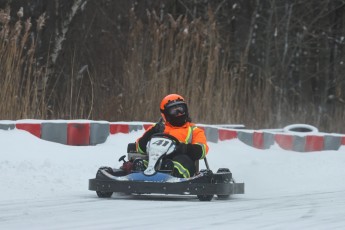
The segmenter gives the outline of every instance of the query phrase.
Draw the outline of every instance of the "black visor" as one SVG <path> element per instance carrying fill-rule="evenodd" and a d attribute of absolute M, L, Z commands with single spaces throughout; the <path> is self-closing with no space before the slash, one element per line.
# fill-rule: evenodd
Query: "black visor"
<path fill-rule="evenodd" d="M 168 115 L 176 117 L 178 116 L 185 115 L 187 113 L 187 109 L 186 104 L 182 103 L 181 104 L 171 105 L 173 106 L 168 106 L 168 108 L 166 110 Z"/>

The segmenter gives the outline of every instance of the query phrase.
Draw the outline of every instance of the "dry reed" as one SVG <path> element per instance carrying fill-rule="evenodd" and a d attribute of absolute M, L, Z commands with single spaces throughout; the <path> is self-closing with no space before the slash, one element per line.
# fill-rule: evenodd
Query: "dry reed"
<path fill-rule="evenodd" d="M 184 15 L 174 19 L 170 14 L 161 20 L 154 11 L 147 14 L 148 20 L 147 26 L 132 13 L 130 19 L 131 25 L 128 54 L 124 69 L 124 89 L 121 104 L 128 120 L 157 120 L 159 115 L 158 106 L 162 97 L 169 93 L 179 93 L 185 96 L 188 102 L 192 117 L 196 122 L 209 123 L 241 123 L 253 128 L 264 128 L 281 127 L 293 123 L 306 123 L 314 125 L 324 130 L 335 129 L 344 116 L 345 112 L 341 108 L 335 108 L 336 117 L 329 115 L 329 111 L 320 111 L 318 106 L 308 100 L 309 96 L 302 91 L 293 93 L 285 87 L 288 83 L 288 79 L 274 77 L 267 71 L 260 67 L 251 66 L 245 58 L 237 63 L 232 62 L 233 58 L 229 48 L 232 44 L 223 44 L 218 34 L 217 23 L 213 14 L 212 10 L 208 10 L 208 20 L 195 19 L 190 21 Z"/>
<path fill-rule="evenodd" d="M 304 92 L 303 87 L 287 88 L 290 80 L 279 75 L 285 76 L 286 65 L 275 74 L 269 63 L 264 67 L 252 65 L 248 59 L 249 48 L 244 50 L 241 58 L 236 62 L 230 48 L 238 44 L 225 44 L 221 38 L 216 20 L 211 9 L 208 10 L 206 19 L 196 18 L 190 19 L 182 15 L 175 18 L 168 14 L 159 18 L 154 11 L 147 11 L 147 21 L 137 18 L 132 9 L 129 18 L 130 25 L 127 43 L 127 51 L 121 76 L 113 76 L 112 72 L 107 73 L 115 79 L 116 89 L 104 85 L 101 77 L 87 66 L 78 62 L 78 57 L 71 57 L 72 63 L 69 75 L 52 67 L 48 73 L 46 64 L 40 64 L 35 56 L 41 28 L 44 24 L 44 14 L 39 18 L 35 34 L 32 31 L 30 19 L 24 20 L 20 11 L 18 15 L 18 20 L 14 23 L 10 23 L 9 10 L 0 11 L 0 119 L 17 119 L 30 118 L 44 119 L 49 118 L 123 120 L 157 121 L 159 117 L 159 102 L 167 93 L 178 93 L 186 97 L 193 121 L 200 123 L 240 123 L 252 128 L 277 128 L 293 123 L 308 123 L 326 131 L 345 132 L 342 122 L 345 118 L 344 101 L 341 100 L 343 82 L 338 77 L 337 96 L 340 102 L 333 106 L 322 106 L 311 99 L 310 92 Z M 48 104 L 53 101 L 53 108 Z"/>
<path fill-rule="evenodd" d="M 45 98 L 47 82 L 47 77 L 45 71 L 45 66 L 41 66 L 35 58 L 35 52 L 37 44 L 37 37 L 34 36 L 31 29 L 31 19 L 23 19 L 22 8 L 17 13 L 18 19 L 13 26 L 10 22 L 10 9 L 0 10 L 0 22 L 1 26 L 0 33 L 0 96 L 1 100 L 0 105 L 0 119 L 45 118 L 47 114 L 47 110 Z M 44 23 L 44 14 L 37 20 L 37 29 L 41 29 Z"/>

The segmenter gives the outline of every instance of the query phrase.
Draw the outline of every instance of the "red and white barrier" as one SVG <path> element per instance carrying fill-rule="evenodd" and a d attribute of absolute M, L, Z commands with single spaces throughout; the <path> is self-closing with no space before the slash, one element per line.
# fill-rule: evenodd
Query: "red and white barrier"
<path fill-rule="evenodd" d="M 278 131 L 270 131 L 220 128 L 216 126 L 199 124 L 198 126 L 204 130 L 208 141 L 215 143 L 219 141 L 224 141 L 234 139 L 238 139 L 246 144 L 258 149 L 269 149 L 273 144 L 277 144 L 282 148 L 288 150 L 302 152 L 307 152 L 329 150 L 338 150 L 341 145 L 345 145 L 345 135 L 337 134 L 319 133 L 317 129 L 311 126 L 300 124 L 288 126 L 282 130 Z M 39 138 L 49 141 L 70 145 L 81 146 L 94 145 L 104 143 L 109 135 L 120 133 L 128 133 L 149 128 L 154 123 L 134 122 L 113 122 L 101 121 L 79 120 L 55 120 L 51 121 L 45 120 L 20 120 L 16 121 L 0 121 L 0 129 L 5 130 L 19 129 L 27 131 Z M 304 130 L 299 133 L 298 130 Z"/>

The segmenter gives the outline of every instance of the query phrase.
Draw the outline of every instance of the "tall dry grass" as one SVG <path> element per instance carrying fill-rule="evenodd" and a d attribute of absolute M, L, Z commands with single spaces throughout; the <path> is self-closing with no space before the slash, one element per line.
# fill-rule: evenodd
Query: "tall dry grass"
<path fill-rule="evenodd" d="M 321 130 L 337 132 L 345 132 L 343 122 L 345 118 L 344 102 L 340 100 L 344 92 L 342 76 L 336 79 L 337 92 L 336 96 L 339 100 L 338 104 L 315 103 L 311 92 L 304 90 L 303 85 L 293 88 L 285 73 L 289 66 L 280 66 L 273 61 L 265 66 L 254 66 L 248 58 L 250 50 L 245 47 L 241 58 L 235 58 L 231 48 L 237 44 L 228 44 L 219 33 L 217 22 L 210 8 L 206 18 L 189 19 L 182 15 L 176 18 L 171 15 L 159 16 L 153 11 L 147 11 L 147 18 L 137 18 L 133 9 L 130 13 L 130 26 L 126 44 L 128 48 L 122 72 L 119 70 L 116 75 L 104 65 L 101 77 L 92 65 L 88 66 L 72 54 L 70 72 L 46 65 L 48 58 L 44 58 L 43 62 L 36 57 L 36 50 L 40 40 L 39 36 L 44 20 L 44 16 L 40 17 L 33 34 L 30 19 L 24 20 L 19 11 L 17 21 L 10 21 L 9 10 L 0 11 L 0 119 L 17 119 L 30 118 L 45 119 L 49 118 L 84 119 L 98 119 L 114 121 L 127 120 L 156 121 L 159 117 L 159 103 L 166 94 L 178 93 L 186 97 L 193 121 L 200 123 L 241 123 L 250 128 L 278 128 L 293 123 L 306 123 L 317 126 Z M 303 84 L 309 83 L 308 79 L 300 79 Z M 112 77 L 116 84 L 108 83 Z M 250 44 L 250 34 L 245 44 Z"/>
<path fill-rule="evenodd" d="M 31 18 L 24 19 L 22 8 L 17 13 L 17 18 L 10 18 L 10 9 L 0 10 L 0 118 L 13 120 L 20 119 L 91 119 L 94 106 L 94 82 L 93 77 L 90 73 L 87 64 L 81 67 L 77 57 L 72 58 L 71 69 L 69 74 L 63 73 L 53 65 L 49 65 L 49 50 L 41 53 L 47 53 L 47 57 L 42 57 L 38 56 L 38 46 L 41 42 L 40 35 L 45 22 L 45 14 L 39 17 L 34 23 Z M 36 25 L 36 28 L 32 28 L 32 24 Z"/>
<path fill-rule="evenodd" d="M 182 15 L 175 19 L 170 14 L 165 18 L 158 17 L 155 12 L 147 12 L 147 26 L 132 11 L 130 19 L 131 23 L 128 54 L 124 67 L 123 92 L 120 103 L 128 120 L 157 120 L 159 115 L 159 102 L 167 93 L 180 93 L 187 99 L 192 117 L 196 122 L 209 123 L 240 123 L 253 128 L 264 128 L 281 127 L 294 123 L 306 123 L 317 126 L 322 130 L 336 130 L 340 132 L 345 129 L 338 129 L 345 117 L 344 106 L 334 107 L 332 111 L 320 108 L 321 106 L 310 100 L 311 96 L 302 90 L 292 90 L 287 87 L 289 79 L 278 76 L 273 76 L 272 70 L 257 66 L 252 66 L 248 61 L 246 51 L 242 54 L 244 58 L 237 62 L 233 62 L 234 56 L 228 48 L 237 44 L 224 44 L 219 35 L 216 21 L 212 10 L 208 10 L 208 20 L 195 19 L 189 20 Z"/>
<path fill-rule="evenodd" d="M 50 88 L 51 93 L 50 95 L 53 100 L 55 100 L 55 108 L 53 112 L 50 116 L 51 118 L 60 119 L 91 119 L 93 118 L 92 114 L 95 106 L 95 97 L 94 86 L 96 77 L 90 73 L 87 64 L 80 67 L 80 63 L 76 59 L 74 56 L 71 65 L 72 68 L 68 74 L 62 72 L 58 73 L 57 77 L 54 82 Z M 99 97 L 99 102 L 105 99 L 100 97 Z"/>
<path fill-rule="evenodd" d="M 22 8 L 17 14 L 18 20 L 13 23 L 10 20 L 10 10 L 0 10 L 0 99 L 0 119 L 45 118 L 48 112 L 47 105 L 45 98 L 47 82 L 46 70 L 45 66 L 41 66 L 35 56 L 35 52 L 38 41 L 38 37 L 33 35 L 31 31 L 32 27 L 31 19 L 23 20 L 23 15 Z M 44 24 L 44 14 L 36 21 L 38 33 Z"/>
<path fill-rule="evenodd" d="M 174 92 L 182 94 L 187 99 L 192 116 L 196 122 L 221 123 L 243 123 L 243 117 L 253 118 L 252 124 L 257 122 L 266 123 L 270 120 L 269 112 L 270 108 L 265 106 L 273 105 L 272 96 L 274 88 L 270 87 L 268 81 L 262 76 L 258 76 L 256 80 L 249 78 L 245 63 L 231 63 L 231 52 L 221 44 L 213 12 L 209 9 L 207 22 L 197 19 L 190 21 L 185 17 L 181 16 L 175 19 L 169 14 L 167 20 L 161 21 L 154 12 L 148 12 L 148 27 L 143 26 L 143 23 L 132 14 L 131 20 L 132 24 L 129 48 L 129 55 L 125 67 L 124 89 L 126 89 L 123 104 L 131 120 L 140 119 L 144 116 L 152 120 L 156 119 L 159 112 L 158 106 L 161 100 L 166 94 Z M 266 109 L 267 114 L 263 115 Z"/>

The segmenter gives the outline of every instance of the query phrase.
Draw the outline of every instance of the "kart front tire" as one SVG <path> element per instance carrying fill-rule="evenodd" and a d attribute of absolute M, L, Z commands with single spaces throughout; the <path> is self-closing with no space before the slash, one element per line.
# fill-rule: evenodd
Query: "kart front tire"
<path fill-rule="evenodd" d="M 100 198 L 110 198 L 112 196 L 113 192 L 108 192 L 100 191 L 96 191 L 97 196 Z"/>
<path fill-rule="evenodd" d="M 214 195 L 213 194 L 211 195 L 197 195 L 197 196 L 200 202 L 201 201 L 211 201 L 213 199 Z"/>
<path fill-rule="evenodd" d="M 104 167 L 100 167 L 97 172 L 96 174 L 96 178 L 98 179 L 102 179 L 107 177 L 103 175 L 102 170 L 104 170 L 109 173 L 112 174 L 113 174 L 113 169 L 110 167 L 102 166 Z"/>

